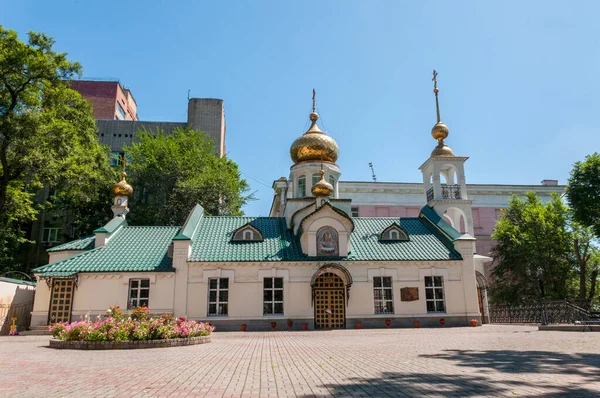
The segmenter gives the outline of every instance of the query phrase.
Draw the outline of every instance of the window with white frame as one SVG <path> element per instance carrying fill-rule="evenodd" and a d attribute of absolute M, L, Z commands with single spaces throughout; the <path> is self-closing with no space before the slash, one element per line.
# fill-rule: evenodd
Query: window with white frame
<path fill-rule="evenodd" d="M 228 278 L 210 278 L 209 283 L 208 316 L 228 316 Z"/>
<path fill-rule="evenodd" d="M 352 206 L 351 209 L 352 217 L 359 217 L 359 207 L 357 206 Z"/>
<path fill-rule="evenodd" d="M 302 198 L 306 196 L 306 177 L 303 175 L 298 178 L 298 189 L 297 196 L 298 198 Z"/>
<path fill-rule="evenodd" d="M 129 309 L 143 306 L 148 307 L 149 297 L 150 279 L 129 279 L 129 292 L 128 307 Z"/>
<path fill-rule="evenodd" d="M 42 242 L 47 243 L 53 243 L 60 242 L 61 235 L 62 233 L 62 229 L 60 228 L 49 227 L 45 227 L 43 231 L 42 238 Z"/>
<path fill-rule="evenodd" d="M 335 177 L 331 175 L 329 177 L 329 182 L 332 186 L 335 192 Z"/>
<path fill-rule="evenodd" d="M 378 314 L 394 313 L 393 305 L 392 282 L 392 277 L 374 277 L 373 279 L 374 295 L 375 313 Z"/>
<path fill-rule="evenodd" d="M 314 186 L 321 178 L 321 177 L 320 173 L 314 173 L 312 176 L 312 186 Z"/>
<path fill-rule="evenodd" d="M 264 277 L 263 300 L 263 315 L 284 315 L 283 302 L 283 278 L 279 277 Z"/>
<path fill-rule="evenodd" d="M 426 298 L 427 312 L 446 312 L 445 306 L 444 293 L 443 280 L 443 276 L 425 276 L 425 286 Z"/>

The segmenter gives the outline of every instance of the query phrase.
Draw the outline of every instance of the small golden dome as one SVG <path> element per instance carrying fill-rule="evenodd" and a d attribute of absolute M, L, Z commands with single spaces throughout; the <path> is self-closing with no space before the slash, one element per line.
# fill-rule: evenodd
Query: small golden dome
<path fill-rule="evenodd" d="M 113 192 L 115 196 L 130 196 L 133 194 L 133 190 L 132 186 L 127 183 L 125 179 L 126 175 L 125 171 L 123 171 L 121 175 L 122 175 L 122 180 L 114 185 L 113 188 Z"/>
<path fill-rule="evenodd" d="M 443 140 L 442 139 L 434 149 L 431 154 L 432 157 L 454 157 L 454 153 L 450 147 L 444 144 Z"/>
<path fill-rule="evenodd" d="M 318 115 L 314 110 L 310 115 L 310 119 L 312 123 L 309 129 L 300 137 L 294 141 L 290 149 L 290 155 L 292 160 L 295 164 L 300 162 L 309 161 L 325 161 L 335 163 L 338 157 L 338 147 L 336 141 L 321 131 L 317 125 Z"/>
<path fill-rule="evenodd" d="M 324 171 L 322 170 L 320 171 L 321 177 L 321 179 L 313 186 L 311 190 L 312 194 L 316 197 L 330 197 L 333 192 L 333 186 L 325 180 L 324 175 Z"/>
<path fill-rule="evenodd" d="M 439 141 L 441 141 L 447 138 L 448 136 L 449 130 L 447 126 L 439 120 L 434 126 L 431 131 L 431 134 L 433 138 Z"/>

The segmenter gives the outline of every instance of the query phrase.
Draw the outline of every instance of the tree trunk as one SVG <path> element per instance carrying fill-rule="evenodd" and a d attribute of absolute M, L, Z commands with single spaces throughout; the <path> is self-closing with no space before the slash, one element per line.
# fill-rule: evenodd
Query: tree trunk
<path fill-rule="evenodd" d="M 580 284 L 579 298 L 585 300 L 586 298 L 586 285 L 587 277 L 586 279 L 587 269 L 587 262 L 585 258 L 581 255 L 580 250 L 579 243 L 579 239 L 575 238 L 574 241 L 574 251 L 577 258 L 578 266 L 579 264 L 580 277 L 579 286 Z"/>
<path fill-rule="evenodd" d="M 598 274 L 598 270 L 594 270 L 591 275 L 591 283 L 589 295 L 589 299 L 590 306 L 594 298 L 596 291 L 596 285 Z"/>

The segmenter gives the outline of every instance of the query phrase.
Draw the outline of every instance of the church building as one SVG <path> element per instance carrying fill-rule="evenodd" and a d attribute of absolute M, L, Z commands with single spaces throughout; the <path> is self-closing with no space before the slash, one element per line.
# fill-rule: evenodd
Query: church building
<path fill-rule="evenodd" d="M 336 164 L 339 152 L 336 142 L 319 128 L 313 93 L 313 109 L 310 128 L 292 143 L 290 150 L 292 165 L 289 178 L 275 181 L 275 196 L 269 217 L 207 216 L 200 204 L 191 210 L 183 226 L 128 226 L 128 199 L 134 191 L 124 178 L 114 186 L 114 218 L 91 236 L 48 249 L 51 263 L 33 270 L 38 280 L 31 326 L 78 320 L 87 313 L 97 315 L 116 305 L 126 309 L 144 305 L 154 314 L 172 313 L 176 316 L 211 322 L 219 330 L 239 330 L 242 323 L 250 330 L 269 330 L 273 321 L 282 330 L 292 318 L 295 330 L 305 323 L 311 329 L 370 327 L 412 327 L 415 319 L 423 326 L 467 326 L 473 318 L 481 322 L 487 314 L 486 296 L 478 290 L 478 279 L 483 272 L 483 263 L 490 259 L 475 254 L 475 240 L 471 231 L 462 234 L 450 225 L 461 217 L 472 225 L 471 205 L 466 192 L 464 164 L 468 157 L 456 156 L 444 142 L 449 130 L 439 117 L 431 132 L 438 145 L 421 167 L 427 203 L 416 217 L 353 217 L 351 199 L 340 199 L 338 190 L 341 171 Z M 449 191 L 449 186 L 462 191 L 461 196 Z"/>

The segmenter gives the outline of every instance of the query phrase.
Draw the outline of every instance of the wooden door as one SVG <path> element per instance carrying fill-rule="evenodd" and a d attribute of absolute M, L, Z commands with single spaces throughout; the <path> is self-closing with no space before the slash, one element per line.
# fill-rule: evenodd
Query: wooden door
<path fill-rule="evenodd" d="M 74 285 L 74 279 L 53 279 L 52 283 L 52 287 L 50 305 L 48 324 L 52 324 L 60 322 L 70 322 L 72 306 Z"/>
<path fill-rule="evenodd" d="M 318 277 L 314 284 L 315 294 L 315 299 L 314 303 L 315 313 L 315 329 L 341 329 L 345 328 L 345 290 L 343 282 L 340 277 L 332 273 L 326 273 Z"/>
<path fill-rule="evenodd" d="M 482 289 L 479 287 L 477 287 L 478 299 L 480 313 L 482 317 L 484 316 L 483 303 Z"/>

